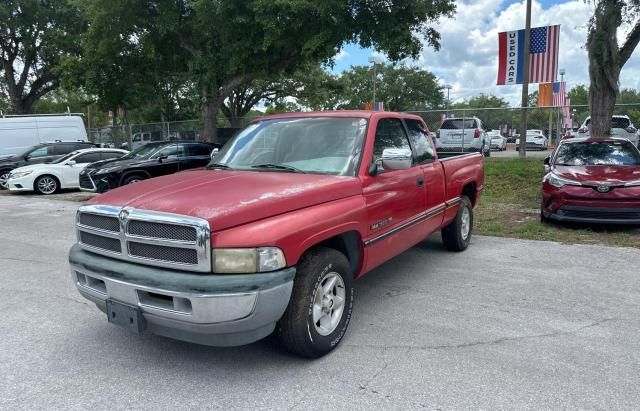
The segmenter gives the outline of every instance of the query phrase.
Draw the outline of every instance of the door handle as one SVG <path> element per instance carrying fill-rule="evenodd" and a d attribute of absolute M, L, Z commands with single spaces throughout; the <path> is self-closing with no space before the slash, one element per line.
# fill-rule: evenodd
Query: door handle
<path fill-rule="evenodd" d="M 417 186 L 420 187 L 424 187 L 424 178 L 418 178 L 416 182 Z"/>

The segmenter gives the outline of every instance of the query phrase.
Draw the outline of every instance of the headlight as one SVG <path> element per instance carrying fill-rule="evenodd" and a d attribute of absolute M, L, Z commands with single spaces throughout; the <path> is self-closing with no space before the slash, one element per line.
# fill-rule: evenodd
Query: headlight
<path fill-rule="evenodd" d="M 640 180 L 634 180 L 636 181 L 632 181 L 625 184 L 625 186 L 629 187 L 634 186 L 640 186 Z"/>
<path fill-rule="evenodd" d="M 29 175 L 32 174 L 32 171 L 22 171 L 20 172 L 15 172 L 10 174 L 9 178 L 11 179 L 24 177 Z"/>
<path fill-rule="evenodd" d="M 222 274 L 243 273 L 265 272 L 277 270 L 286 267 L 286 261 L 283 252 L 279 248 L 273 247 L 264 247 L 260 248 L 224 249 L 213 249 L 213 272 Z"/>
<path fill-rule="evenodd" d="M 542 182 L 547 182 L 552 185 L 556 187 L 563 187 L 564 185 L 581 186 L 582 184 L 576 181 L 574 181 L 562 178 L 558 176 L 551 172 L 544 176 Z"/>
<path fill-rule="evenodd" d="M 106 168 L 102 168 L 97 171 L 96 174 L 103 174 L 112 172 L 117 170 L 121 167 L 110 167 Z"/>

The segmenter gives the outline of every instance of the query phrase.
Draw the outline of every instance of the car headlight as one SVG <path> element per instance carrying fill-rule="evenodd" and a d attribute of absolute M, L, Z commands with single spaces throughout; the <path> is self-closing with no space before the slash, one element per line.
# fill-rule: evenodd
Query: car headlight
<path fill-rule="evenodd" d="M 32 171 L 22 171 L 18 172 L 14 172 L 10 174 L 9 178 L 12 179 L 17 178 L 21 178 L 29 175 L 32 174 Z"/>
<path fill-rule="evenodd" d="M 582 186 L 582 184 L 576 181 L 565 179 L 555 175 L 552 171 L 544 176 L 542 182 L 547 182 L 552 185 L 556 187 L 563 187 L 564 185 L 581 186 Z"/>
<path fill-rule="evenodd" d="M 117 170 L 121 167 L 108 167 L 106 168 L 102 168 L 97 171 L 96 174 L 104 174 L 112 172 Z"/>
<path fill-rule="evenodd" d="M 282 250 L 276 247 L 260 247 L 262 248 L 213 249 L 213 253 L 212 263 L 214 272 L 224 274 L 243 273 L 266 272 L 277 270 L 286 267 L 286 261 Z"/>
<path fill-rule="evenodd" d="M 640 180 L 634 180 L 636 181 L 632 181 L 625 184 L 625 186 L 629 187 L 636 186 L 640 186 Z"/>

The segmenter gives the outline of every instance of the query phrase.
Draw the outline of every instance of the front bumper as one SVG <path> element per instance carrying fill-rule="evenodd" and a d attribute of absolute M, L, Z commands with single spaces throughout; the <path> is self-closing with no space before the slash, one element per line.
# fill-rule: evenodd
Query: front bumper
<path fill-rule="evenodd" d="M 69 258 L 73 280 L 80 294 L 97 305 L 105 313 L 108 299 L 136 307 L 142 312 L 145 324 L 144 329 L 152 333 L 184 341 L 213 346 L 231 346 L 247 344 L 263 338 L 272 333 L 277 322 L 283 314 L 288 304 L 296 271 L 294 266 L 277 272 L 239 275 L 222 275 L 195 273 L 153 267 L 112 259 L 82 250 L 77 244 L 70 251 Z"/>
<path fill-rule="evenodd" d="M 9 191 L 34 191 L 34 178 L 30 175 L 25 177 L 17 178 L 12 178 L 7 181 Z"/>
<path fill-rule="evenodd" d="M 114 177 L 113 173 L 95 174 L 95 169 L 91 170 L 87 170 L 83 173 L 80 174 L 79 181 L 79 186 L 80 190 L 90 192 L 104 193 L 105 192 L 112 188 L 113 184 Z"/>
<path fill-rule="evenodd" d="M 562 206 L 555 213 L 542 211 L 545 218 L 561 222 L 572 222 L 590 224 L 621 224 L 636 225 L 640 224 L 640 208 L 620 208 L 598 207 Z"/>

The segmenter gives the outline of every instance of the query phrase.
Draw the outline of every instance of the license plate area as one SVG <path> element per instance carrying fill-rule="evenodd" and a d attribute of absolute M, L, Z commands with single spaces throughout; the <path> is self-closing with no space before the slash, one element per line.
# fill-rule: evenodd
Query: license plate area
<path fill-rule="evenodd" d="M 109 322 L 123 327 L 135 332 L 140 333 L 145 329 L 145 321 L 142 312 L 139 308 L 108 299 L 106 302 L 107 314 Z"/>

